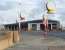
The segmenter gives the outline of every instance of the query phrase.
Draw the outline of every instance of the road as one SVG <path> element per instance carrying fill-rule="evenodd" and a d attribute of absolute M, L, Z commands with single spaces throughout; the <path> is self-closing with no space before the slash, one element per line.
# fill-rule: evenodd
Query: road
<path fill-rule="evenodd" d="M 48 46 L 64 46 L 65 44 L 65 32 L 48 32 L 48 39 L 44 39 L 44 32 L 22 32 L 21 35 L 23 38 L 22 42 L 20 42 L 16 44 L 14 44 L 16 45 L 12 47 L 5 50 L 48 50 Z"/>

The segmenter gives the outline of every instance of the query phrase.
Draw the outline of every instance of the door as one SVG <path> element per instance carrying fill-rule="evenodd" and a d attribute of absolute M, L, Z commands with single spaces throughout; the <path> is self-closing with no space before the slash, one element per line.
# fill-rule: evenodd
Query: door
<path fill-rule="evenodd" d="M 44 24 L 40 24 L 40 29 L 43 30 L 44 30 L 45 26 L 44 28 Z"/>
<path fill-rule="evenodd" d="M 37 30 L 37 24 L 32 24 L 32 29 L 33 31 Z"/>

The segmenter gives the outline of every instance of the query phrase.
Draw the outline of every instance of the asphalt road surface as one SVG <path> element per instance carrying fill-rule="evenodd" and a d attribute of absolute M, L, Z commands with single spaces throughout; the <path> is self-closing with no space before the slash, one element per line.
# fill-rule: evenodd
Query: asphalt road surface
<path fill-rule="evenodd" d="M 22 32 L 21 35 L 22 38 L 23 36 L 23 40 L 20 42 L 16 44 L 12 47 L 5 50 L 48 50 L 48 46 L 57 45 L 55 46 L 60 46 L 65 45 L 65 32 L 48 32 L 48 36 L 45 38 L 49 38 L 45 40 L 44 37 L 45 32 Z"/>

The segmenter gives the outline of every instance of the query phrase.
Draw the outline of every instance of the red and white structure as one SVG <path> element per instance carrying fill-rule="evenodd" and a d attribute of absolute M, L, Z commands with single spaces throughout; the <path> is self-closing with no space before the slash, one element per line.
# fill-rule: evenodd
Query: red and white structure
<path fill-rule="evenodd" d="M 43 23 L 45 27 L 45 31 L 49 30 L 48 29 L 48 18 L 49 17 L 45 16 L 44 17 Z"/>

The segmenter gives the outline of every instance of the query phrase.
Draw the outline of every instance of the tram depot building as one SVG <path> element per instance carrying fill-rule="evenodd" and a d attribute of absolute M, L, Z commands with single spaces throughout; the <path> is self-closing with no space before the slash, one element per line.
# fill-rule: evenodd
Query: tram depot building
<path fill-rule="evenodd" d="M 43 22 L 42 24 L 42 20 L 33 20 L 31 21 L 21 22 L 21 28 L 20 26 L 21 30 L 27 31 L 29 30 L 36 31 L 44 31 L 44 27 L 45 29 Z M 54 30 L 58 30 L 60 26 L 60 22 L 55 20 L 48 20 L 48 29 L 49 31 Z M 19 23 L 15 23 L 13 24 L 7 24 L 5 25 L 5 29 L 10 30 L 18 30 L 19 25 L 17 24 Z"/>

